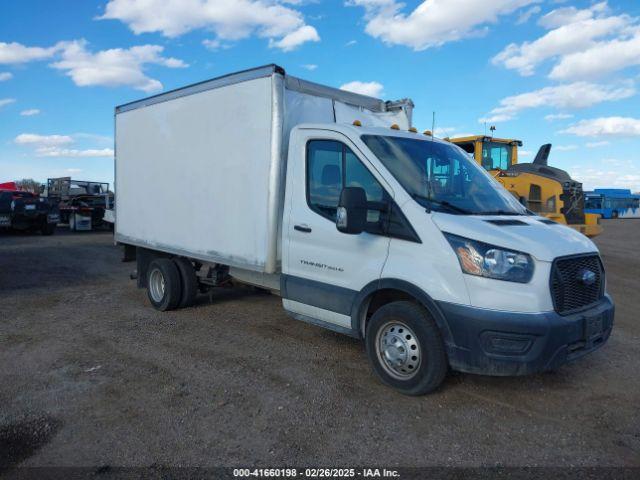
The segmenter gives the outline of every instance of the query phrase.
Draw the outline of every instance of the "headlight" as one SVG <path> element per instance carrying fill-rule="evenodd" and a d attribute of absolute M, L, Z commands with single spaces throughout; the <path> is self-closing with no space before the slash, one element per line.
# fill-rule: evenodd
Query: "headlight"
<path fill-rule="evenodd" d="M 463 272 L 468 274 L 512 282 L 526 283 L 531 280 L 534 269 L 533 260 L 528 254 L 501 248 L 448 233 L 443 233 L 456 254 Z"/>

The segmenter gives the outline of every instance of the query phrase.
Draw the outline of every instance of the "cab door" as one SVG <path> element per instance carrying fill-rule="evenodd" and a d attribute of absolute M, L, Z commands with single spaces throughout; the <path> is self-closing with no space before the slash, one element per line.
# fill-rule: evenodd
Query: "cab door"
<path fill-rule="evenodd" d="M 285 309 L 302 319 L 341 330 L 351 330 L 351 311 L 355 297 L 364 286 L 380 277 L 388 253 L 390 238 L 378 232 L 378 227 L 382 220 L 380 206 L 391 201 L 394 195 L 381 176 L 347 137 L 339 133 L 323 130 L 301 129 L 294 132 L 289 157 L 285 216 L 283 224 L 285 244 L 283 254 L 282 296 Z M 346 185 L 363 187 L 372 208 L 368 212 L 368 231 L 355 235 L 338 232 L 335 224 L 337 207 L 341 191 Z"/>

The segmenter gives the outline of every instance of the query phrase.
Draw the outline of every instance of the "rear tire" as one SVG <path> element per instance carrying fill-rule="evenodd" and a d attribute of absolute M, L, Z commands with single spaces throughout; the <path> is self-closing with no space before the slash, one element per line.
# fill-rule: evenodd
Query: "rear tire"
<path fill-rule="evenodd" d="M 149 265 L 147 272 L 147 291 L 148 297 L 152 305 L 156 310 L 165 311 L 174 309 L 178 306 L 181 296 L 181 287 L 180 276 L 177 265 L 171 260 L 166 258 L 160 258 L 152 261 Z"/>
<path fill-rule="evenodd" d="M 198 284 L 194 267 L 190 261 L 185 258 L 179 257 L 173 259 L 177 267 L 180 274 L 181 284 L 181 297 L 178 306 L 181 308 L 189 307 L 193 305 L 198 291 Z"/>
<path fill-rule="evenodd" d="M 54 224 L 50 224 L 45 221 L 41 229 L 41 234 L 45 236 L 47 236 L 52 235 L 55 231 L 56 225 Z"/>
<path fill-rule="evenodd" d="M 375 372 L 383 383 L 407 395 L 422 395 L 432 392 L 440 386 L 446 376 L 448 364 L 444 343 L 437 325 L 431 316 L 423 307 L 408 301 L 397 301 L 383 306 L 373 314 L 367 326 L 366 335 L 366 348 L 369 359 Z"/>

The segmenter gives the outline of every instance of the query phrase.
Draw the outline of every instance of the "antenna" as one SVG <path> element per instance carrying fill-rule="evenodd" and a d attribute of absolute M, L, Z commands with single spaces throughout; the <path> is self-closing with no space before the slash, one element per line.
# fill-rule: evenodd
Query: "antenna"
<path fill-rule="evenodd" d="M 431 134 L 432 141 L 435 134 L 435 123 L 436 113 L 434 110 L 432 113 L 432 127 L 431 131 L 432 135 Z"/>
<path fill-rule="evenodd" d="M 493 124 L 490 128 L 491 133 L 491 137 L 495 136 L 494 135 L 494 131 L 495 133 L 496 128 Z"/>

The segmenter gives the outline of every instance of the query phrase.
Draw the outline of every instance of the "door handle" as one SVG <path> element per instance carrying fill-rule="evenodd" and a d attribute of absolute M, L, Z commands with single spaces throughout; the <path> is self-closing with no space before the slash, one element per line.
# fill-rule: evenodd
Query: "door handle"
<path fill-rule="evenodd" d="M 295 225 L 294 228 L 297 232 L 298 231 L 305 233 L 311 233 L 312 231 L 312 229 L 310 227 L 301 225 Z"/>

